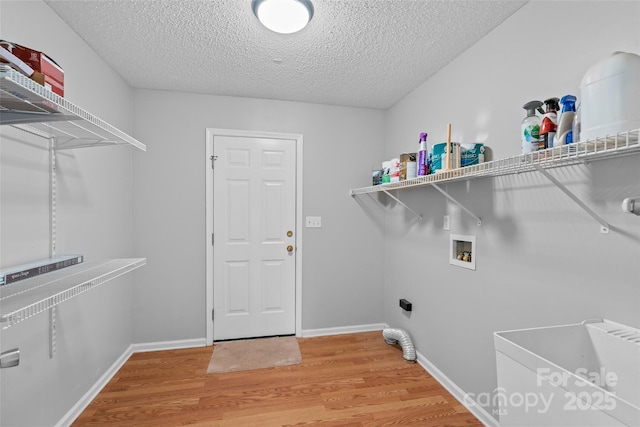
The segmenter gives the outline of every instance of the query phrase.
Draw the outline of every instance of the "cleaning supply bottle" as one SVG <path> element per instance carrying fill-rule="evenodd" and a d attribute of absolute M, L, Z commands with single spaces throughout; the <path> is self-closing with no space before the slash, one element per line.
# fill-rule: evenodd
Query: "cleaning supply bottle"
<path fill-rule="evenodd" d="M 408 156 L 408 160 L 406 164 L 406 179 L 412 179 L 417 177 L 417 160 L 416 162 L 417 153 L 409 153 Z"/>
<path fill-rule="evenodd" d="M 427 146 L 426 141 L 427 137 L 427 133 L 421 133 L 420 135 L 418 156 L 417 163 L 417 176 L 426 176 L 428 173 Z"/>
<path fill-rule="evenodd" d="M 395 183 L 400 181 L 400 159 L 398 158 L 394 158 L 390 160 L 390 164 L 391 162 L 389 176 L 390 174 L 390 183 Z"/>
<path fill-rule="evenodd" d="M 553 148 L 553 143 L 557 128 L 557 111 L 559 107 L 558 103 L 559 99 L 554 97 L 546 100 L 544 102 L 546 106 L 546 111 L 543 116 L 540 130 L 541 140 L 539 144 L 539 149 Z"/>
<path fill-rule="evenodd" d="M 573 142 L 579 142 L 581 137 L 581 104 L 579 104 L 577 108 L 575 115 L 574 113 L 574 118 L 572 126 L 572 138 Z"/>
<path fill-rule="evenodd" d="M 560 117 L 558 120 L 557 132 L 553 144 L 554 147 L 556 147 L 574 142 L 573 141 L 573 134 L 572 130 L 575 113 L 575 105 L 577 98 L 572 95 L 567 95 L 561 98 L 560 102 L 562 106 Z"/>
<path fill-rule="evenodd" d="M 522 154 L 533 152 L 538 150 L 538 143 L 539 145 L 541 119 L 536 114 L 536 110 L 545 113 L 540 107 L 544 104 L 540 101 L 535 100 L 527 103 L 522 107 L 527 111 L 527 115 L 521 124 L 521 142 Z"/>
<path fill-rule="evenodd" d="M 382 164 L 382 173 L 381 184 L 385 184 L 390 183 L 390 176 L 391 162 L 389 161 L 383 161 Z"/>

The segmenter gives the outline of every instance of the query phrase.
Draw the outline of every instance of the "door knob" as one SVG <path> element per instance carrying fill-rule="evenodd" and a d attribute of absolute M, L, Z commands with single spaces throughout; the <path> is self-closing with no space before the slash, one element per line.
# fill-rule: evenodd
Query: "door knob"
<path fill-rule="evenodd" d="M 293 235 L 293 231 L 289 230 L 290 231 L 286 231 L 288 232 L 286 233 L 288 237 L 292 237 Z"/>
<path fill-rule="evenodd" d="M 292 252 L 294 248 L 293 247 L 292 245 L 288 245 L 287 247 L 287 251 L 290 252 Z"/>

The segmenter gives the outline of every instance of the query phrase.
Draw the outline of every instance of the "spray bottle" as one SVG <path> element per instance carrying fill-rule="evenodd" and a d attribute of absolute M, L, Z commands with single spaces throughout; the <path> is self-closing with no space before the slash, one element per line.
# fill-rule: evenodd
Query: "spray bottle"
<path fill-rule="evenodd" d="M 574 115 L 574 119 L 572 129 L 572 138 L 573 142 L 579 142 L 581 137 L 581 104 L 578 104 L 576 111 Z"/>
<path fill-rule="evenodd" d="M 557 111 L 559 107 L 558 103 L 559 99 L 554 97 L 546 100 L 544 102 L 546 106 L 546 111 L 542 118 L 540 131 L 540 135 L 542 138 L 539 144 L 539 149 L 552 148 L 557 128 Z"/>
<path fill-rule="evenodd" d="M 527 112 L 527 116 L 523 120 L 521 126 L 521 142 L 522 154 L 533 152 L 538 150 L 538 146 L 540 139 L 540 131 L 541 119 L 536 114 L 536 109 L 541 113 L 545 113 L 540 107 L 544 104 L 540 101 L 535 100 L 527 103 L 523 107 Z"/>
<path fill-rule="evenodd" d="M 562 106 L 561 113 L 558 123 L 556 138 L 554 140 L 554 147 L 571 143 L 573 142 L 573 124 L 575 113 L 575 105 L 577 98 L 572 95 L 565 95 L 560 101 Z"/>
<path fill-rule="evenodd" d="M 417 163 L 417 176 L 426 176 L 428 173 L 427 165 L 428 167 L 427 152 L 427 144 L 426 146 L 427 133 L 421 133 L 420 135 L 418 156 Z"/>

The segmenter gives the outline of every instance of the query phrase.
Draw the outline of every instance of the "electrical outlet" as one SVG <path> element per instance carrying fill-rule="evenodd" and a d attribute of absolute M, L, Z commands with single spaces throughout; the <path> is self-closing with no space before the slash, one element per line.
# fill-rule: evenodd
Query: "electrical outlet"
<path fill-rule="evenodd" d="M 306 219 L 306 227 L 309 228 L 321 228 L 321 217 L 317 216 L 307 216 Z"/>
<path fill-rule="evenodd" d="M 450 219 L 449 215 L 444 215 L 443 222 L 443 229 L 447 231 L 451 230 L 450 229 Z"/>

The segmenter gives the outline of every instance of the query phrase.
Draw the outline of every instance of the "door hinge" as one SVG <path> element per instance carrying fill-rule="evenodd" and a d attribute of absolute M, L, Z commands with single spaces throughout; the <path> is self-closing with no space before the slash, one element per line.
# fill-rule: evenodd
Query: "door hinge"
<path fill-rule="evenodd" d="M 211 244 L 213 247 L 214 243 L 214 233 L 212 233 L 211 238 Z"/>
<path fill-rule="evenodd" d="M 212 155 L 211 157 L 210 155 L 211 163 L 211 168 L 214 169 L 214 162 L 217 160 L 218 156 Z"/>
<path fill-rule="evenodd" d="M 214 309 L 212 309 L 212 316 L 211 314 L 212 318 L 212 322 L 214 319 Z"/>

